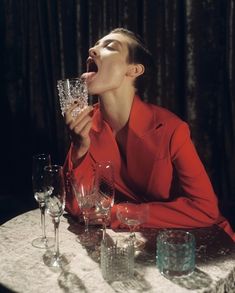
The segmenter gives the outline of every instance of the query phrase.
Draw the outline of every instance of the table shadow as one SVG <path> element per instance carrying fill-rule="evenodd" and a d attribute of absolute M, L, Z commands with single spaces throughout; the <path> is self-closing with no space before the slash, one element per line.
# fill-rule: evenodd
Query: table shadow
<path fill-rule="evenodd" d="M 211 278 L 209 275 L 202 271 L 197 268 L 195 268 L 194 272 L 188 276 L 171 278 L 169 280 L 174 283 L 184 288 L 191 290 L 197 290 L 205 288 L 207 288 L 211 285 L 213 280 Z"/>
<path fill-rule="evenodd" d="M 88 292 L 84 284 L 80 278 L 75 274 L 65 270 L 62 270 L 61 274 L 59 276 L 57 281 L 59 286 L 64 292 L 69 293 L 75 293 L 77 292 L 82 293 L 86 293 Z"/>
<path fill-rule="evenodd" d="M 144 292 L 150 290 L 152 287 L 150 283 L 145 280 L 144 275 L 139 273 L 140 272 L 135 271 L 134 274 L 133 278 L 127 279 L 129 280 L 118 281 L 108 282 L 109 284 L 115 292 L 127 292 L 125 293 L 132 292 Z"/>

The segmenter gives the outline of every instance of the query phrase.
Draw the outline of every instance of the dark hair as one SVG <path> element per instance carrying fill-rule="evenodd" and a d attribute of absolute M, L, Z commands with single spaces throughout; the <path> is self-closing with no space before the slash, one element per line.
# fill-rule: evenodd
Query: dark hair
<path fill-rule="evenodd" d="M 128 44 L 128 50 L 129 52 L 127 62 L 131 64 L 142 64 L 145 68 L 144 73 L 136 78 L 134 86 L 135 86 L 138 95 L 143 99 L 148 99 L 149 101 L 150 96 L 156 95 L 155 94 L 156 81 L 155 79 L 156 71 L 156 67 L 154 62 L 153 57 L 149 50 L 146 47 L 141 37 L 137 34 L 124 28 L 116 28 L 109 33 L 117 33 L 122 34 L 126 36 L 134 41 L 132 44 Z"/>

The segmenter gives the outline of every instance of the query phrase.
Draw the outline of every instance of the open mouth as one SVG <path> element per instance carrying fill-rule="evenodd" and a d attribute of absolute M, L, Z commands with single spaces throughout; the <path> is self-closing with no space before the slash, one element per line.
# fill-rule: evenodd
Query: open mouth
<path fill-rule="evenodd" d="M 98 72 L 98 67 L 94 60 L 92 59 L 94 58 L 89 57 L 87 60 L 86 72 L 81 75 L 81 78 L 86 80 L 87 83 L 89 83 L 94 80 L 95 77 Z"/>
<path fill-rule="evenodd" d="M 98 68 L 95 62 L 92 58 L 88 58 L 87 63 L 87 72 L 92 72 L 96 73 L 98 72 Z"/>

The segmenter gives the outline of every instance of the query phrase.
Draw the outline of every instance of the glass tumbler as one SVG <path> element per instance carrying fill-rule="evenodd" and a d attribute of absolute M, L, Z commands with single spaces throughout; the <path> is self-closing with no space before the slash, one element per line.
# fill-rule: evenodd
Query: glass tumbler
<path fill-rule="evenodd" d="M 168 278 L 185 276 L 190 274 L 194 271 L 195 265 L 195 239 L 193 234 L 189 232 L 181 230 L 162 230 L 157 237 L 157 265 L 159 270 L 161 274 Z"/>
<path fill-rule="evenodd" d="M 80 78 L 68 78 L 66 79 L 58 80 L 57 82 L 57 86 L 60 104 L 62 115 L 75 103 L 77 104 L 76 108 L 72 111 L 72 116 L 75 117 L 83 110 L 88 106 L 88 93 L 86 81 Z"/>
<path fill-rule="evenodd" d="M 112 243 L 108 243 L 110 242 L 102 239 L 101 246 L 101 269 L 104 280 L 111 282 L 116 281 L 120 281 L 128 279 L 133 277 L 134 273 L 134 246 L 132 241 L 129 242 L 128 245 L 123 246 L 118 242 Z"/>

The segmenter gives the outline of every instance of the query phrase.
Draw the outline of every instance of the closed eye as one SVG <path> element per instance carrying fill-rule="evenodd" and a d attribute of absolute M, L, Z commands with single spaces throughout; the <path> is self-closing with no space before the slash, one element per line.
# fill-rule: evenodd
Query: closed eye
<path fill-rule="evenodd" d="M 109 50 L 113 51 L 117 50 L 113 47 L 109 45 L 105 47 Z"/>
<path fill-rule="evenodd" d="M 104 46 L 108 49 L 113 51 L 116 50 L 115 46 L 116 45 L 112 42 L 107 44 Z"/>
<path fill-rule="evenodd" d="M 119 48 L 119 43 L 115 40 L 106 40 L 104 43 L 104 47 L 111 51 L 117 51 Z"/>

